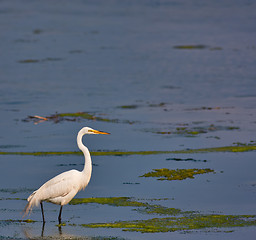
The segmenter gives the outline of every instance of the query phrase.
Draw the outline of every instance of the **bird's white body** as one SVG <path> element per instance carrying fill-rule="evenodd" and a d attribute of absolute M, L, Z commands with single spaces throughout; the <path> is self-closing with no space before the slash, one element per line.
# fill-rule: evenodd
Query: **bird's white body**
<path fill-rule="evenodd" d="M 79 171 L 75 170 L 71 170 L 60 174 L 48 181 L 30 195 L 27 200 L 31 203 L 32 207 L 34 205 L 38 206 L 41 201 L 45 201 L 60 205 L 65 205 L 69 203 L 77 193 L 79 191 L 83 189 L 88 185 L 91 175 L 91 174 L 86 175 Z"/>
<path fill-rule="evenodd" d="M 83 153 L 85 158 L 85 162 L 83 171 L 72 170 L 64 172 L 56 176 L 45 183 L 37 190 L 32 193 L 28 198 L 28 203 L 25 209 L 25 216 L 35 206 L 37 206 L 44 201 L 45 201 L 60 205 L 62 206 L 68 204 L 80 190 L 84 189 L 88 184 L 90 180 L 92 171 L 92 164 L 90 154 L 88 148 L 82 144 L 82 138 L 84 134 L 107 134 L 109 133 L 102 132 L 86 127 L 80 130 L 77 136 L 77 143 L 79 148 Z M 43 215 L 43 209 L 42 212 Z"/>

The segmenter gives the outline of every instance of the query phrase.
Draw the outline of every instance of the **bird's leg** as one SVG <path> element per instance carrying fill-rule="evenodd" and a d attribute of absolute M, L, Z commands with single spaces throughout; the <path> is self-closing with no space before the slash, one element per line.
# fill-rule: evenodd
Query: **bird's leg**
<path fill-rule="evenodd" d="M 40 202 L 42 215 L 43 221 L 44 224 L 45 222 L 44 213 L 43 209 L 43 205 L 42 202 Z"/>
<path fill-rule="evenodd" d="M 61 205 L 59 214 L 58 219 L 59 220 L 59 224 L 61 224 L 61 219 L 62 207 L 64 206 Z"/>

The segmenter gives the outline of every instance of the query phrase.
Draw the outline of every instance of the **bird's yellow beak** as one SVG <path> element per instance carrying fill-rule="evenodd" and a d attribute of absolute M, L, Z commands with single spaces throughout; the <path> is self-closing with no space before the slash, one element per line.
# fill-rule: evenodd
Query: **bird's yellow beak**
<path fill-rule="evenodd" d="M 96 130 L 89 130 L 89 132 L 93 132 L 95 134 L 105 134 L 109 135 L 110 133 L 100 131 Z"/>

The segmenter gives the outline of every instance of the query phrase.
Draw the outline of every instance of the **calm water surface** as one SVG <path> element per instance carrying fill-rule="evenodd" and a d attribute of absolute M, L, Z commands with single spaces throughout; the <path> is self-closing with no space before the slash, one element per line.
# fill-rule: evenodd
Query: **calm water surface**
<path fill-rule="evenodd" d="M 72 151 L 77 151 L 76 135 L 81 127 L 88 126 L 111 133 L 111 136 L 87 136 L 84 141 L 90 150 L 122 151 L 175 150 L 230 146 L 236 143 L 255 144 L 256 108 L 256 57 L 255 32 L 256 6 L 254 1 L 157 1 L 36 1 L 0 1 L 0 73 L 0 109 L 1 117 L 0 152 Z M 238 153 L 210 153 L 115 156 L 93 156 L 94 167 L 91 182 L 84 192 L 78 193 L 77 198 L 100 197 L 132 197 L 136 199 L 166 199 L 154 203 L 187 211 L 198 211 L 204 214 L 256 215 L 255 151 Z M 82 170 L 83 156 L 44 156 L 0 155 L 0 238 L 33 239 L 41 237 L 42 227 L 40 208 L 36 208 L 29 217 L 37 223 L 9 223 L 7 219 L 22 220 L 21 213 L 26 204 L 25 198 L 47 180 L 59 173 L 74 168 Z M 187 239 L 188 235 L 182 231 L 162 233 L 147 233 L 125 232 L 119 229 L 83 228 L 78 224 L 146 219 L 160 216 L 142 214 L 129 208 L 102 206 L 96 204 L 82 205 L 69 205 L 64 207 L 63 218 L 67 224 L 60 231 L 56 226 L 59 206 L 45 204 L 46 224 L 43 235 L 50 238 L 89 237 L 87 238 L 110 236 L 128 239 Z M 256 230 L 254 226 L 196 231 L 189 235 L 189 239 L 254 239 Z M 159 181 L 154 178 L 139 178 L 145 173 L 162 168 L 176 169 L 209 168 L 215 172 L 180 181 Z M 29 115 L 49 116 L 56 113 L 86 112 L 111 121 L 84 120 L 55 122 L 47 121 L 36 124 L 31 121 L 24 121 Z"/>

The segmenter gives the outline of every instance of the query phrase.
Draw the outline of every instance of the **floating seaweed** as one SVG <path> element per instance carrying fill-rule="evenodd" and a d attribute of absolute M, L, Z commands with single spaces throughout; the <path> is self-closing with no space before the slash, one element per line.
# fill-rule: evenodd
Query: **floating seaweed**
<path fill-rule="evenodd" d="M 241 227 L 256 226 L 256 215 L 218 215 L 214 214 L 210 215 L 195 214 L 191 214 L 190 216 L 171 217 L 163 218 L 155 218 L 144 220 L 122 221 L 118 221 L 111 223 L 99 223 L 83 224 L 80 226 L 91 228 L 119 228 L 124 231 L 135 232 L 147 233 L 170 232 L 180 231 L 183 232 L 190 232 L 194 230 L 202 230 L 207 229 L 207 231 L 215 231 L 217 228 L 220 232 L 223 228 L 230 230 L 236 227 Z"/>
<path fill-rule="evenodd" d="M 144 207 L 148 206 L 148 204 L 136 201 L 132 198 L 128 197 L 98 197 L 96 198 L 75 198 L 71 200 L 69 204 L 74 205 L 81 204 L 98 203 L 96 204 L 115 206 L 125 206 L 140 207 Z"/>
<path fill-rule="evenodd" d="M 17 194 L 18 193 L 28 193 L 34 191 L 33 189 L 25 188 L 8 188 L 4 189 L 0 189 L 0 192 L 3 193 Z"/>
<path fill-rule="evenodd" d="M 169 134 L 178 135 L 193 136 L 201 134 L 203 134 L 211 132 L 227 130 L 228 131 L 235 130 L 239 130 L 240 128 L 236 126 L 217 126 L 213 124 L 208 125 L 210 126 L 198 126 L 194 127 L 182 126 L 176 127 L 175 129 L 168 131 L 155 131 L 156 134 L 164 134 L 171 135 Z"/>
<path fill-rule="evenodd" d="M 208 46 L 200 44 L 196 45 L 177 45 L 172 48 L 179 49 L 191 50 L 198 49 L 204 49 L 208 48 Z"/>
<path fill-rule="evenodd" d="M 123 105 L 117 108 L 126 109 L 135 109 L 139 107 L 140 106 L 133 104 L 135 105 Z"/>
<path fill-rule="evenodd" d="M 223 108 L 219 107 L 210 107 L 202 106 L 204 107 L 200 107 L 185 109 L 188 111 L 193 111 L 208 110 L 219 110 Z"/>
<path fill-rule="evenodd" d="M 134 109 L 141 108 L 145 107 L 156 108 L 160 107 L 161 108 L 166 106 L 168 104 L 163 102 L 157 103 L 153 103 L 147 102 L 144 104 L 138 104 L 122 105 L 117 107 L 117 108 L 122 109 Z"/>
<path fill-rule="evenodd" d="M 35 34 L 39 34 L 43 33 L 43 30 L 41 29 L 37 29 L 39 28 L 33 30 L 34 35 Z"/>
<path fill-rule="evenodd" d="M 177 208 L 170 208 L 155 204 L 150 204 L 147 202 L 142 202 L 129 197 L 112 197 L 108 198 L 91 198 L 73 199 L 69 204 L 86 204 L 93 203 L 115 207 L 135 207 L 133 210 L 143 214 L 163 216 L 168 216 L 166 217 L 157 217 L 145 220 L 119 221 L 103 223 L 98 223 L 82 224 L 78 226 L 89 228 L 119 228 L 125 231 L 147 233 L 170 232 L 180 231 L 181 232 L 190 232 L 196 230 L 216 231 L 217 228 L 219 232 L 224 228 L 223 232 L 229 231 L 233 231 L 233 228 L 238 227 L 256 226 L 256 215 L 235 215 L 213 214 L 202 214 L 197 211 L 183 211 Z M 72 226 L 77 226 L 74 224 L 69 224 Z"/>
<path fill-rule="evenodd" d="M 116 150 L 104 151 L 90 151 L 91 155 L 98 156 L 117 156 L 138 155 L 147 155 L 168 154 L 190 154 L 201 153 L 222 152 L 242 152 L 255 151 L 256 147 L 255 143 L 251 144 L 247 144 L 242 146 L 228 146 L 211 148 L 189 149 L 180 150 L 160 151 L 120 151 Z M 46 152 L 42 151 L 36 152 L 10 152 L 0 151 L 0 155 L 19 155 L 38 156 L 42 156 L 63 155 L 82 155 L 82 152 L 78 151 L 50 151 Z"/>
<path fill-rule="evenodd" d="M 107 205 L 117 207 L 137 207 L 133 210 L 146 214 L 166 215 L 170 215 L 175 216 L 181 214 L 189 214 L 192 212 L 190 211 L 183 211 L 179 209 L 166 207 L 156 204 L 149 204 L 148 202 L 144 202 L 138 201 L 134 198 L 130 197 L 99 197 L 95 198 L 78 198 L 72 199 L 70 203 L 68 203 L 72 205 L 83 204 L 87 204 L 94 203 L 102 205 Z M 151 201 L 162 200 L 162 199 L 150 199 Z"/>
<path fill-rule="evenodd" d="M 63 60 L 62 58 L 58 58 L 48 57 L 49 58 L 39 59 L 29 59 L 19 60 L 18 63 L 24 63 L 22 64 L 27 63 L 37 63 L 44 62 L 55 61 L 59 61 Z"/>
<path fill-rule="evenodd" d="M 30 219 L 22 220 L 17 219 L 17 220 L 12 219 L 8 219 L 6 220 L 0 220 L 0 223 L 4 223 L 2 222 L 7 223 L 33 223 L 38 222 Z"/>
<path fill-rule="evenodd" d="M 163 169 L 155 169 L 152 171 L 141 176 L 139 177 L 156 177 L 158 181 L 159 180 L 170 180 L 168 181 L 177 180 L 183 180 L 189 178 L 194 178 L 194 175 L 203 174 L 213 172 L 214 174 L 214 170 L 208 168 L 204 169 L 195 169 L 197 168 L 191 169 L 179 169 L 173 170 L 165 168 L 161 168 Z"/>
<path fill-rule="evenodd" d="M 211 47 L 206 45 L 200 44 L 196 45 L 177 45 L 172 48 L 184 50 L 197 50 L 208 49 L 212 51 L 215 50 L 222 50 L 222 47 Z"/>
<path fill-rule="evenodd" d="M 116 123 L 126 123 L 133 124 L 134 122 L 126 120 L 110 119 L 97 116 L 95 114 L 87 112 L 77 112 L 75 113 L 56 113 L 45 117 L 36 115 L 32 116 L 28 116 L 28 117 L 22 120 L 25 122 L 34 122 L 34 124 L 36 124 L 47 121 L 51 121 L 55 123 L 58 123 L 64 121 L 80 121 L 84 119 L 88 120 L 97 121 L 107 122 Z"/>
<path fill-rule="evenodd" d="M 207 160 L 199 160 L 191 158 L 184 158 L 186 159 L 178 158 L 168 158 L 165 160 L 170 161 L 170 160 L 173 161 L 185 161 L 200 162 L 207 162 Z"/>

